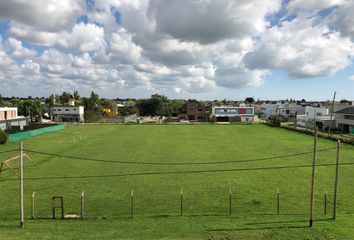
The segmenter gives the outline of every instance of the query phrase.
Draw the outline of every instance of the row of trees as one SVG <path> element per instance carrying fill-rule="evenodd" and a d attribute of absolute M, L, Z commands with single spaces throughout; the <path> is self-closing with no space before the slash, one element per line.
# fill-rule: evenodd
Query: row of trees
<path fill-rule="evenodd" d="M 55 95 L 53 94 L 48 97 L 36 98 L 29 97 L 27 98 L 18 98 L 14 97 L 8 98 L 3 98 L 0 94 L 0 106 L 14 107 L 18 107 L 18 113 L 23 116 L 30 117 L 31 121 L 39 121 L 48 110 L 46 106 L 65 105 L 69 103 L 69 100 L 74 100 L 75 105 L 81 105 L 85 107 L 85 120 L 89 122 L 94 122 L 99 120 L 102 116 L 103 109 L 107 108 L 115 111 L 118 103 L 125 103 L 131 106 L 129 113 L 136 113 L 143 116 L 161 116 L 174 117 L 178 115 L 186 101 L 182 99 L 168 99 L 166 96 L 157 94 L 151 95 L 151 97 L 146 99 L 110 99 L 104 98 L 100 99 L 98 94 L 92 91 L 89 97 L 81 97 L 78 91 L 76 89 L 73 93 L 65 92 Z M 198 101 L 207 109 L 214 105 L 222 105 L 233 104 L 233 102 L 225 99 L 224 100 L 204 101 Z M 254 99 L 250 97 L 245 99 L 244 103 L 253 103 Z"/>

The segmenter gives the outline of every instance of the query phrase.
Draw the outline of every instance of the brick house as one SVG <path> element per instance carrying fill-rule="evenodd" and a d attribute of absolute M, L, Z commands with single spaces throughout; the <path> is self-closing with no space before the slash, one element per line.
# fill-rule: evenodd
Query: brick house
<path fill-rule="evenodd" d="M 205 109 L 198 101 L 189 99 L 182 107 L 181 106 L 180 112 L 177 117 L 178 121 L 183 120 L 193 121 L 200 122 L 205 121 Z"/>

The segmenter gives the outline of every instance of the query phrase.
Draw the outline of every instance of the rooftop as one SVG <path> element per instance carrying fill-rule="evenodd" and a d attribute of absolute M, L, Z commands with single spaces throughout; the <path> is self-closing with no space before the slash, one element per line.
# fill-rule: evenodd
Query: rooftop
<path fill-rule="evenodd" d="M 348 107 L 335 112 L 336 113 L 349 114 L 354 115 L 354 106 L 350 107 Z"/>

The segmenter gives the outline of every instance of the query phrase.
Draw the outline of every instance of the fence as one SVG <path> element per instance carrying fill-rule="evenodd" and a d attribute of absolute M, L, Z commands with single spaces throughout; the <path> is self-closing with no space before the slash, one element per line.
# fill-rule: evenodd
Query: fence
<path fill-rule="evenodd" d="M 227 191 L 215 193 L 212 199 L 206 197 L 195 192 L 175 191 L 174 194 L 163 194 L 159 196 L 153 196 L 141 195 L 142 191 L 129 190 L 116 197 L 111 195 L 106 196 L 92 195 L 86 192 L 68 195 L 63 195 L 64 209 L 64 217 L 81 219 L 88 218 L 100 219 L 111 218 L 135 218 L 158 217 L 183 217 L 209 216 L 216 217 L 242 217 L 250 215 L 297 216 L 301 216 L 306 219 L 308 215 L 308 201 L 309 193 L 293 194 L 284 193 L 280 190 L 274 189 L 274 193 L 268 196 L 244 195 L 240 193 Z M 27 196 L 26 202 L 28 214 L 32 219 L 52 218 L 52 207 L 51 196 L 42 192 L 37 192 Z M 315 204 L 316 208 L 315 215 L 316 219 L 328 219 L 332 218 L 333 206 L 333 195 L 323 191 L 315 194 L 316 199 Z M 341 214 L 352 214 L 354 211 L 341 211 Z M 351 197 L 343 194 L 342 197 Z"/>
<path fill-rule="evenodd" d="M 46 127 L 34 130 L 28 131 L 12 134 L 9 135 L 9 141 L 12 142 L 20 141 L 26 139 L 30 137 L 39 135 L 51 132 L 59 131 L 64 129 L 64 125 L 56 125 L 54 126 Z"/>

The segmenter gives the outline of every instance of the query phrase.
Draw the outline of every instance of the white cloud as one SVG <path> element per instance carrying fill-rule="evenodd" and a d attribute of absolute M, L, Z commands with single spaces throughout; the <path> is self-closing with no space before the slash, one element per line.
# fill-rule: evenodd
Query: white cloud
<path fill-rule="evenodd" d="M 291 0 L 288 5 L 287 8 L 289 11 L 299 11 L 299 10 L 303 11 L 307 11 L 320 10 L 322 9 L 340 5 L 344 3 L 346 1 L 344 0 L 298 0 Z"/>
<path fill-rule="evenodd" d="M 76 89 L 89 92 L 93 89 L 107 91 L 107 95 L 116 96 L 117 91 L 144 94 L 159 92 L 179 94 L 193 93 L 208 93 L 220 89 L 255 87 L 264 83 L 265 76 L 275 69 L 285 70 L 293 78 L 317 77 L 331 75 L 352 63 L 354 34 L 352 13 L 354 9 L 354 1 L 338 0 L 316 0 L 312 1 L 292 0 L 281 9 L 282 0 L 180 0 L 176 1 L 154 0 L 112 0 L 88 1 L 87 7 L 84 0 L 40 1 L 13 0 L 0 2 L 0 19 L 10 20 L 9 34 L 0 44 L 0 78 L 1 88 L 34 95 Z M 327 8 L 332 8 L 326 16 L 320 16 L 319 12 Z M 271 27 L 268 19 L 276 19 L 279 24 Z M 285 16 L 278 16 L 285 11 Z"/>
<path fill-rule="evenodd" d="M 29 1 L 21 0 L 12 0 L 10 1 L 0 1 L 0 19 L 9 19 L 32 27 L 38 30 L 50 32 L 56 32 L 60 30 L 70 29 L 75 23 L 78 16 L 84 14 L 85 8 L 85 0 L 48 0 L 44 1 L 40 0 L 33 0 Z"/>
<path fill-rule="evenodd" d="M 349 77 L 348 78 L 348 79 L 354 81 L 354 75 L 353 75 Z"/>
<path fill-rule="evenodd" d="M 353 52 L 353 44 L 348 38 L 343 38 L 336 32 L 331 32 L 327 26 L 323 25 L 313 25 L 312 19 L 296 19 L 291 22 L 283 22 L 283 26 L 275 26 L 262 35 L 258 49 L 245 55 L 245 61 L 248 68 L 255 69 L 272 69 L 277 68 L 286 70 L 292 78 L 300 78 L 324 76 L 332 75 L 339 70 L 351 64 L 351 59 Z"/>
<path fill-rule="evenodd" d="M 191 0 L 167 1 L 161 0 L 151 0 L 149 7 L 149 14 L 156 26 L 156 31 L 166 34 L 183 41 L 196 41 L 202 43 L 211 43 L 230 38 L 238 37 L 242 37 L 259 34 L 266 29 L 266 25 L 265 16 L 279 9 L 281 1 L 271 0 L 238 1 L 200 0 Z M 253 6 L 257 6 L 256 10 Z"/>
<path fill-rule="evenodd" d="M 106 44 L 104 38 L 104 32 L 103 28 L 91 23 L 86 24 L 82 22 L 75 25 L 70 33 L 64 32 L 60 35 L 60 37 L 58 41 L 58 45 L 64 48 L 71 50 L 79 50 L 83 52 L 92 51 L 96 51 L 104 48 Z"/>
<path fill-rule="evenodd" d="M 30 58 L 34 57 L 37 53 L 35 50 L 31 49 L 30 49 L 23 47 L 22 42 L 14 38 L 11 38 L 11 36 L 8 40 L 9 45 L 12 50 L 12 55 L 18 57 Z"/>
<path fill-rule="evenodd" d="M 331 17 L 330 22 L 340 31 L 343 36 L 346 36 L 351 37 L 352 40 L 354 40 L 354 20 L 353 16 L 354 8 L 354 1 L 347 1 L 346 3 L 336 9 Z"/>

